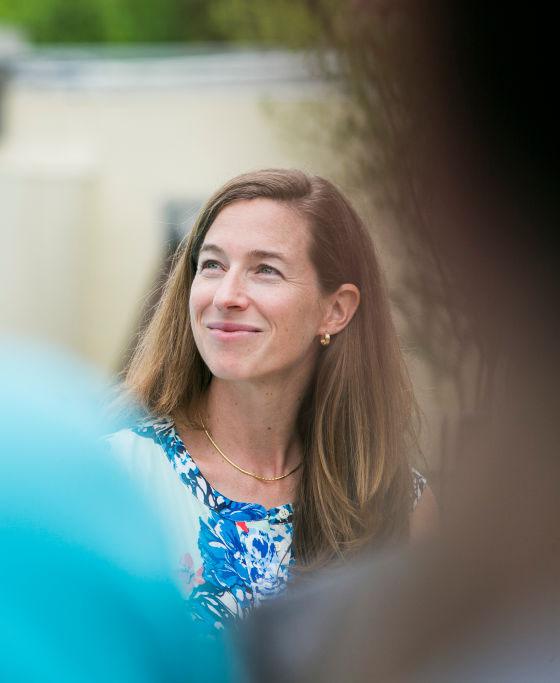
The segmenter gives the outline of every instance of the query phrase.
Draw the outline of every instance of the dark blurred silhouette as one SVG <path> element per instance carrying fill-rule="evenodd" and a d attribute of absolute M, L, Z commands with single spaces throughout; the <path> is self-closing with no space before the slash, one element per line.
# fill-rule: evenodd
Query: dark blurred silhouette
<path fill-rule="evenodd" d="M 319 0 L 310 3 L 320 15 L 328 38 L 339 51 L 348 93 L 359 93 L 358 111 L 368 114 L 367 94 L 384 113 L 392 137 L 378 141 L 367 125 L 360 129 L 372 158 L 386 144 L 388 158 L 400 160 L 390 179 L 401 233 L 419 259 L 408 265 L 425 311 L 447 316 L 460 344 L 475 345 L 485 382 L 469 415 L 460 421 L 447 445 L 452 462 L 442 486 L 443 518 L 440 536 L 423 545 L 367 559 L 323 577 L 311 588 L 302 586 L 291 599 L 257 613 L 246 634 L 255 680 L 280 681 L 557 681 L 560 677 L 557 637 L 560 630 L 559 585 L 560 454 L 558 256 L 555 245 L 560 213 L 557 154 L 559 125 L 555 23 L 551 9 L 473 2 L 431 3 L 354 1 L 345 10 Z M 363 166 L 374 191 L 377 181 Z"/>

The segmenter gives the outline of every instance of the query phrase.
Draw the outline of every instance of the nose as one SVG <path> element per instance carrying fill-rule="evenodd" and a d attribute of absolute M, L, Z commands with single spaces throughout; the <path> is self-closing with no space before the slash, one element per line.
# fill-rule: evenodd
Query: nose
<path fill-rule="evenodd" d="M 219 283 L 215 291 L 213 301 L 214 306 L 219 310 L 224 310 L 235 309 L 244 310 L 248 304 L 248 300 L 244 280 L 241 273 L 235 272 L 231 267 L 219 281 Z"/>

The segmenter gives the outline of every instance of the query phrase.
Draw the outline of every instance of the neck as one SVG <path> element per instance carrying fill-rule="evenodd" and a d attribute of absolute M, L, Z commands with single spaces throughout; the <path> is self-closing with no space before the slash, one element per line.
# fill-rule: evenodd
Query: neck
<path fill-rule="evenodd" d="M 203 420 L 220 448 L 239 465 L 267 477 L 280 476 L 300 462 L 302 453 L 296 423 L 304 392 L 301 381 L 284 382 L 263 384 L 235 383 L 214 378 L 209 386 Z"/>

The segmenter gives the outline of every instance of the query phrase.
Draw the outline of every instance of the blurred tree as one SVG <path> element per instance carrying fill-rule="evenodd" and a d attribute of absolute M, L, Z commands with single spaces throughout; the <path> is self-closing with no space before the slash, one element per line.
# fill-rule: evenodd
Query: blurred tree
<path fill-rule="evenodd" d="M 315 22 L 305 3 L 294 0 L 270 0 L 266 3 L 257 3 L 252 0 L 160 0 L 156 3 L 152 0 L 39 0 L 28 0 L 24 3 L 13 0 L 0 0 L 0 20 L 21 26 L 34 42 L 68 43 L 99 42 L 103 43 L 130 42 L 214 42 L 245 43 L 301 47 L 314 42 L 317 34 Z"/>
<path fill-rule="evenodd" d="M 219 34 L 213 26 L 210 17 L 209 8 L 213 3 L 202 0 L 160 0 L 157 4 L 151 0 L 95 0 L 102 8 L 105 27 L 105 41 L 110 42 L 139 42 L 144 43 L 189 42 L 223 40 L 224 36 Z"/>
<path fill-rule="evenodd" d="M 314 15 L 305 3 L 295 0 L 270 0 L 266 3 L 257 3 L 252 0 L 215 0 L 208 3 L 210 20 L 215 28 L 234 42 L 257 42 L 268 45 L 280 45 L 292 48 L 300 48 L 315 45 L 320 36 L 319 27 Z"/>
<path fill-rule="evenodd" d="M 105 29 L 99 0 L 74 0 L 70 3 L 66 0 L 28 0 L 24 3 L 20 3 L 15 0 L 0 0 L 0 19 L 19 26 L 25 31 L 30 39 L 35 42 L 100 42 L 104 40 Z"/>

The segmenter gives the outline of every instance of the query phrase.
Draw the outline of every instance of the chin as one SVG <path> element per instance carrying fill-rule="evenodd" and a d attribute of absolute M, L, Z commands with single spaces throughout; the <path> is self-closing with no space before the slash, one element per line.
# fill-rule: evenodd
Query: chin
<path fill-rule="evenodd" d="M 218 379 L 226 381 L 245 381 L 255 379 L 257 374 L 252 368 L 243 367 L 238 364 L 230 364 L 222 362 L 207 364 L 212 376 Z"/>
<path fill-rule="evenodd" d="M 242 373 L 230 371 L 220 371 L 218 372 L 212 372 L 212 376 L 217 379 L 224 382 L 249 382 L 253 380 L 257 380 L 260 376 L 256 376 L 251 373 Z"/>

